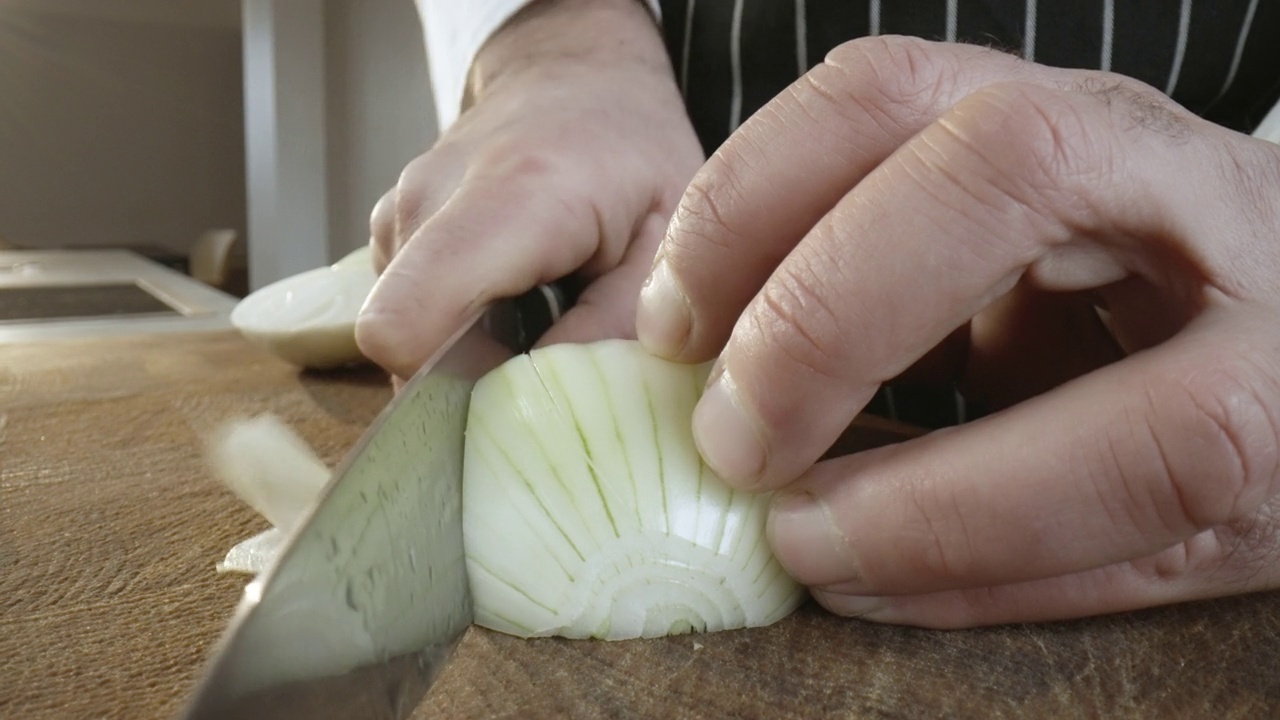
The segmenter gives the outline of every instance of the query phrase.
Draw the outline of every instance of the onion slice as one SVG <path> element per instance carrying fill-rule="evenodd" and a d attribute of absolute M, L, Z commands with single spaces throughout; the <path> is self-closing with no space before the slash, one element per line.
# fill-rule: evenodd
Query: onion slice
<path fill-rule="evenodd" d="M 234 494 L 273 524 L 272 528 L 233 547 L 217 568 L 220 572 L 241 572 L 256 574 L 265 569 L 279 552 L 284 540 L 314 503 L 330 477 L 330 471 L 304 440 L 274 415 L 263 415 L 252 419 L 232 421 L 215 434 L 208 447 L 208 455 L 214 473 Z"/>

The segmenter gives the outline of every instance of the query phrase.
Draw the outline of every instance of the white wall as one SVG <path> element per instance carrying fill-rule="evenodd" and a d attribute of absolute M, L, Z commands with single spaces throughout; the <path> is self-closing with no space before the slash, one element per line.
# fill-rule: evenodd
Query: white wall
<path fill-rule="evenodd" d="M 17 244 L 44 247 L 159 245 L 182 252 L 203 229 L 224 226 L 244 228 L 245 207 L 240 55 L 237 2 L 224 0 L 5 0 L 0 3 L 0 236 Z"/>
<path fill-rule="evenodd" d="M 394 185 L 402 167 L 429 147 L 435 136 L 435 114 L 430 94 L 421 27 L 413 0 L 326 0 L 326 29 L 329 144 L 330 249 L 335 258 L 368 242 L 368 216 L 375 202 Z"/>

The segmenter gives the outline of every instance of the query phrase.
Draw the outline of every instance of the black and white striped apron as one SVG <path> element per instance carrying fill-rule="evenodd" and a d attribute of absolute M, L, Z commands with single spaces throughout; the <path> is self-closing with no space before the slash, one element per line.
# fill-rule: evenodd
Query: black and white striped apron
<path fill-rule="evenodd" d="M 1280 0 L 661 0 L 665 40 L 694 126 L 707 153 L 713 152 L 741 123 L 841 43 L 863 36 L 894 34 L 999 47 L 1049 66 L 1110 70 L 1133 77 L 1161 89 L 1186 108 L 1211 121 L 1242 132 L 1251 132 L 1280 97 Z M 950 425 L 981 413 L 979 408 L 968 408 L 955 389 L 897 386 L 881 392 L 867 410 L 931 427 Z"/>

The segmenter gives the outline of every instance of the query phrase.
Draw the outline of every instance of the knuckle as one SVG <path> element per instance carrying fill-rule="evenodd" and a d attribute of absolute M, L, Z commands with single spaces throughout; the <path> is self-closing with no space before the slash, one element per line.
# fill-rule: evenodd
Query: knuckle
<path fill-rule="evenodd" d="M 435 210 L 429 204 L 429 184 L 428 180 L 431 176 L 431 151 L 414 159 L 402 170 L 395 187 L 391 192 L 392 197 L 387 215 L 383 221 L 389 225 L 388 230 L 384 230 L 390 237 L 392 245 L 402 247 Z"/>
<path fill-rule="evenodd" d="M 948 94 L 946 80 L 956 73 L 950 55 L 937 52 L 935 44 L 918 38 L 898 36 L 875 36 L 852 41 L 836 47 L 825 59 L 826 65 L 878 92 L 886 100 L 900 104 L 904 103 L 920 108 L 931 107 Z"/>
<path fill-rule="evenodd" d="M 1146 577 L 1162 581 L 1170 581 L 1185 578 L 1193 572 L 1196 564 L 1199 536 L 1195 536 L 1188 540 L 1177 544 L 1159 553 L 1152 558 L 1144 558 L 1137 562 L 1130 561 L 1129 565 Z"/>
<path fill-rule="evenodd" d="M 412 192 L 398 192 L 395 204 L 391 245 L 396 248 L 403 247 L 424 223 L 428 219 L 426 215 L 421 197 L 417 194 Z"/>
<path fill-rule="evenodd" d="M 1094 72 L 1085 74 L 1069 87 L 1075 94 L 1092 98 L 1106 110 L 1113 126 L 1119 131 L 1128 132 L 1136 130 L 1155 133 L 1172 139 L 1181 140 L 1189 136 L 1192 128 L 1184 113 L 1179 111 L 1171 99 L 1156 88 L 1133 78 L 1110 72 Z"/>
<path fill-rule="evenodd" d="M 1006 164 L 1014 189 L 1028 191 L 1029 199 L 1041 195 L 1049 195 L 1048 201 L 1057 201 L 1079 194 L 1082 190 L 1102 184 L 1116 172 L 1113 164 L 1116 153 L 1110 152 L 1110 145 L 1098 131 L 1088 111 L 1067 94 L 1022 83 L 1012 83 L 990 88 L 975 95 L 975 101 L 997 107 L 1005 116 L 997 127 L 988 126 L 988 143 L 992 145 L 1002 141 L 1007 143 Z"/>
<path fill-rule="evenodd" d="M 1222 592 L 1245 592 L 1274 587 L 1275 570 L 1280 559 L 1280 520 L 1277 516 L 1277 503 L 1271 502 L 1252 515 L 1235 519 L 1192 536 L 1150 557 L 1131 561 L 1127 564 L 1145 578 L 1161 581 L 1198 582 Z"/>
<path fill-rule="evenodd" d="M 734 231 L 728 220 L 735 208 L 741 206 L 741 186 L 739 176 L 733 163 L 724 161 L 723 156 L 716 156 L 710 161 L 705 171 L 701 172 L 690 182 L 676 210 L 663 243 L 664 252 L 674 258 L 687 255 L 719 254 L 734 251 L 742 237 Z"/>
<path fill-rule="evenodd" d="M 1079 107 L 1064 97 L 1047 93 L 1027 93 L 1026 102 L 1008 106 L 1008 126 L 1026 128 L 1026 133 L 1014 136 L 1019 154 L 1025 161 L 1016 167 L 1021 180 L 1030 180 L 1032 186 L 1055 190 L 1072 181 L 1092 182 L 1093 176 L 1106 169 L 1106 160 L 1111 157 L 1110 153 L 1100 151 L 1098 140 L 1091 131 L 1092 125 Z"/>
<path fill-rule="evenodd" d="M 874 37 L 855 40 L 837 47 L 829 53 L 824 62 L 802 77 L 790 92 L 800 110 L 824 127 L 858 126 L 865 118 L 871 118 L 886 134 L 899 135 L 903 129 L 920 124 L 924 118 L 934 115 L 944 106 L 950 104 L 955 68 L 947 55 L 934 52 L 927 41 L 904 37 Z"/>
<path fill-rule="evenodd" d="M 1280 441 L 1280 427 L 1276 421 L 1276 395 L 1274 386 L 1267 392 L 1259 386 L 1257 373 L 1237 362 L 1219 357 L 1186 376 L 1169 378 L 1148 388 L 1152 411 L 1161 421 L 1152 423 L 1153 439 L 1158 449 L 1160 474 L 1167 482 L 1181 519 L 1197 531 L 1213 527 L 1252 513 L 1272 495 L 1280 475 L 1277 446 Z"/>
<path fill-rule="evenodd" d="M 371 210 L 369 223 L 371 237 L 377 246 L 389 248 L 394 241 L 395 227 L 395 209 L 397 192 L 394 188 L 382 195 Z"/>
<path fill-rule="evenodd" d="M 802 77 L 785 92 L 788 102 L 774 103 L 762 110 L 762 115 L 776 115 L 782 125 L 792 125 L 808 132 L 820 132 L 831 140 L 839 151 L 865 154 L 874 152 L 874 148 L 864 148 L 868 140 L 890 141 L 902 135 L 913 120 L 904 113 L 905 106 L 894 102 L 881 92 L 865 92 L 860 84 L 842 76 L 842 72 L 826 66 L 818 66 Z"/>
<path fill-rule="evenodd" d="M 609 221 L 612 215 L 593 201 L 593 187 L 581 182 L 580 160 L 558 154 L 551 149 L 531 147 L 526 138 L 505 141 L 496 141 L 476 158 L 468 173 L 467 179 L 475 188 L 484 190 L 471 197 L 485 196 L 484 203 L 497 203 L 515 209 L 541 228 L 556 228 L 566 233 L 594 234 L 598 240 L 609 236 Z"/>
<path fill-rule="evenodd" d="M 546 148 L 531 146 L 527 139 L 518 137 L 509 139 L 493 139 L 476 157 L 472 169 L 473 174 L 490 179 L 500 179 L 514 186 L 533 190 L 565 172 L 567 160 Z"/>
<path fill-rule="evenodd" d="M 362 311 L 357 318 L 355 325 L 355 338 L 358 349 L 365 357 L 392 373 L 399 371 L 401 357 L 397 357 L 395 335 L 392 331 L 393 326 L 387 323 L 384 314 L 369 306 L 366 311 Z"/>
<path fill-rule="evenodd" d="M 910 523 L 906 531 L 912 539 L 909 546 L 919 549 L 915 559 L 914 574 L 932 581 L 951 579 L 971 579 L 977 564 L 969 528 L 962 522 L 966 514 L 956 504 L 955 499 L 946 497 L 946 489 L 927 483 L 918 485 L 908 496 L 912 505 L 912 516 L 916 522 Z"/>
<path fill-rule="evenodd" d="M 761 346 L 779 355 L 786 366 L 785 374 L 801 373 L 821 383 L 843 383 L 844 378 L 842 358 L 846 357 L 841 315 L 831 303 L 831 299 L 840 296 L 826 291 L 822 273 L 811 272 L 804 254 L 795 254 L 762 288 L 749 316 Z"/>
<path fill-rule="evenodd" d="M 927 131 L 923 147 L 929 154 L 925 161 L 931 168 L 921 176 L 947 181 L 946 193 L 973 201 L 972 206 L 995 211 L 1005 225 L 1011 217 L 1035 230 L 1023 238 L 1032 252 L 1041 243 L 1065 242 L 1097 222 L 1100 215 L 1093 203 L 1101 188 L 1105 188 L 1116 174 L 1116 154 L 1109 151 L 1107 139 L 1096 130 L 1085 109 L 1065 93 L 1021 82 L 1008 82 L 990 86 L 963 99 Z"/>
<path fill-rule="evenodd" d="M 1214 572 L 1216 582 L 1226 584 L 1240 591 L 1255 590 L 1273 586 L 1276 581 L 1274 575 L 1276 568 L 1280 566 L 1280 519 L 1277 515 L 1280 503 L 1273 501 L 1251 516 L 1234 520 L 1212 531 L 1217 551 L 1215 559 L 1220 563 Z"/>

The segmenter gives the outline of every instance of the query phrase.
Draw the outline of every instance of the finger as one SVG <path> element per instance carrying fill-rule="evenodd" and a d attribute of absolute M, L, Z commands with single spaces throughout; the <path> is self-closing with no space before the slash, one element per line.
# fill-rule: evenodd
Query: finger
<path fill-rule="evenodd" d="M 370 221 L 370 241 L 375 272 L 380 274 L 386 269 L 398 248 L 396 237 L 395 204 L 397 192 L 395 187 L 383 195 L 377 202 L 371 212 Z"/>
<path fill-rule="evenodd" d="M 652 353 L 687 361 L 702 361 L 715 355 L 727 340 L 734 321 L 780 261 L 838 200 L 881 162 L 961 98 L 995 78 L 1013 78 L 1054 72 L 986 48 L 968 45 L 939 45 L 908 38 L 878 37 L 859 40 L 842 46 L 751 118 L 705 164 L 687 188 L 659 253 L 661 259 L 645 288 L 637 318 L 638 335 Z"/>
<path fill-rule="evenodd" d="M 399 251 L 428 219 L 443 205 L 459 183 L 466 164 L 450 145 L 443 142 L 408 163 L 402 171 L 395 186 L 382 196 L 371 211 L 370 224 L 375 269 L 380 275 Z"/>
<path fill-rule="evenodd" d="M 1001 585 L 1077 573 L 1156 553 L 1207 530 L 1249 516 L 1274 497 L 1280 484 L 1280 374 L 1274 366 L 1280 343 L 1265 319 L 1272 311 L 1213 310 L 1168 343 L 1092 373 L 993 416 L 885 449 L 822 463 L 775 501 L 768 528 L 777 557 L 796 579 L 811 586 L 841 585 L 845 594 L 898 595 Z"/>
<path fill-rule="evenodd" d="M 648 215 L 639 225 L 636 238 L 631 242 L 620 264 L 597 279 L 581 294 L 576 303 L 538 342 L 538 346 L 567 342 L 581 343 L 610 338 L 635 339 L 635 312 L 639 288 L 652 263 L 653 256 L 669 217 L 668 213 L 658 211 Z"/>
<path fill-rule="evenodd" d="M 1002 624 L 1052 621 L 1100 615 L 1280 588 L 1280 531 L 1273 502 L 1259 513 L 1241 521 L 1206 531 L 1153 556 L 1065 576 L 1004 585 L 903 596 L 866 596 L 847 593 L 840 587 L 814 589 L 813 596 L 834 613 L 882 623 L 953 629 Z"/>
<path fill-rule="evenodd" d="M 594 256 L 601 243 L 600 232 L 618 232 L 587 203 L 562 199 L 587 196 L 568 186 L 574 181 L 544 165 L 528 162 L 522 167 L 489 167 L 471 173 L 448 201 L 423 224 L 383 272 L 357 320 L 356 339 L 363 353 L 396 376 L 409 377 L 451 337 L 463 323 L 500 298 L 515 296 L 541 283 L 565 276 Z"/>
<path fill-rule="evenodd" d="M 1175 144 L 1165 135 L 1131 127 L 1129 98 L 1108 99 L 1021 82 L 991 85 L 969 96 L 900 148 L 847 195 L 786 258 L 738 320 L 720 359 L 720 371 L 695 410 L 694 433 L 706 461 L 730 482 L 743 487 L 777 487 L 807 469 L 882 383 L 902 372 L 959 327 L 1008 293 L 1025 276 L 1046 290 L 1077 290 L 1108 285 L 1132 272 L 1149 272 L 1154 283 L 1186 276 L 1184 260 L 1145 244 L 1146 237 L 1198 237 L 1173 222 L 1210 227 L 1184 209 L 1196 205 L 1196 191 L 1173 179 L 1182 163 L 1204 163 L 1218 151 L 1217 140 L 1190 136 Z M 1188 289 L 1170 289 L 1169 297 L 1193 298 Z M 1239 221 L 1214 210 L 1218 220 L 1230 224 Z"/>

